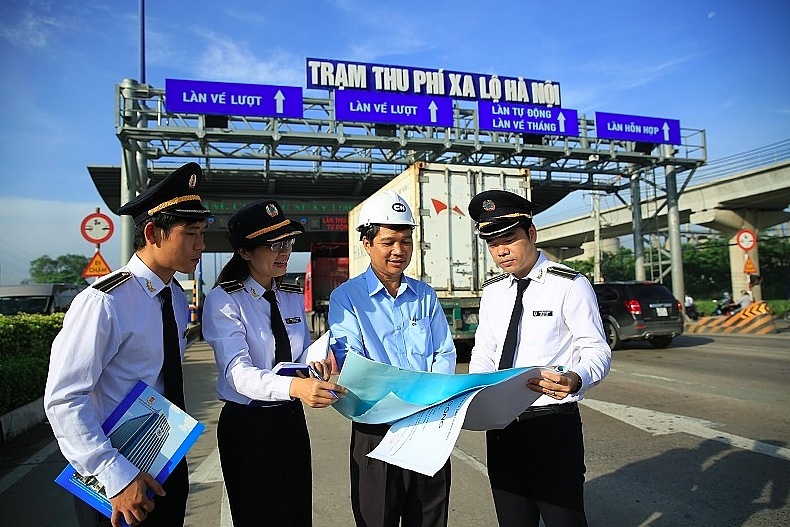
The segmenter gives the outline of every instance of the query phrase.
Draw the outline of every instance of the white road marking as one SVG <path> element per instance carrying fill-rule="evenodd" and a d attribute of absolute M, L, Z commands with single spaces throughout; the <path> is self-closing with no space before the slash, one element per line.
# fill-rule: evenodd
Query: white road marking
<path fill-rule="evenodd" d="M 479 472 L 486 476 L 488 475 L 486 465 L 456 446 L 453 448 L 452 453 L 453 456 L 466 463 Z"/>
<path fill-rule="evenodd" d="M 662 435 L 682 432 L 702 438 L 713 440 L 736 447 L 790 462 L 790 449 L 715 430 L 715 424 L 709 421 L 683 416 L 590 399 L 585 399 L 580 402 L 590 408 L 654 435 Z"/>
<path fill-rule="evenodd" d="M 218 449 L 215 448 L 204 460 L 196 470 L 194 470 L 190 476 L 190 482 L 199 483 L 211 483 L 224 481 L 223 478 L 219 461 L 219 456 Z"/>
<path fill-rule="evenodd" d="M 220 527 L 233 527 L 232 518 L 231 518 L 228 499 L 220 464 L 218 448 L 215 448 L 204 460 L 190 476 L 190 484 L 215 483 L 222 482 L 222 497 L 220 505 Z"/>
<path fill-rule="evenodd" d="M 14 485 L 31 471 L 39 464 L 46 460 L 51 455 L 58 451 L 58 447 L 57 442 L 53 440 L 38 452 L 26 460 L 5 476 L 0 481 L 0 495 Z"/>
<path fill-rule="evenodd" d="M 229 503 L 225 486 L 223 485 L 223 491 L 222 495 L 221 506 L 220 527 L 233 527 L 232 519 L 229 507 Z"/>
<path fill-rule="evenodd" d="M 654 523 L 654 522 L 662 517 L 662 513 L 658 512 L 654 512 L 645 521 L 641 523 L 638 527 L 648 527 Z"/>

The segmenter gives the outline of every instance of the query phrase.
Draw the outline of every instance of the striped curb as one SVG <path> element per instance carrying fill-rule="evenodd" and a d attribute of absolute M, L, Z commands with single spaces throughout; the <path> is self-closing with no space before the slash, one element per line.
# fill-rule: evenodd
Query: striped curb
<path fill-rule="evenodd" d="M 730 334 L 773 334 L 778 332 L 774 323 L 772 313 L 767 303 L 763 302 L 758 302 L 748 306 L 744 309 L 731 316 L 702 317 L 698 320 L 685 325 L 685 333 Z"/>

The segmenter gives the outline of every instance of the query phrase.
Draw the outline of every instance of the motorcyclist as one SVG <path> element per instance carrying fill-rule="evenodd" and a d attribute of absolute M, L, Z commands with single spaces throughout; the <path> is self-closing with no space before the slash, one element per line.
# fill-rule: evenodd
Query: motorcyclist
<path fill-rule="evenodd" d="M 686 316 L 693 320 L 699 320 L 700 314 L 694 303 L 694 299 L 689 294 L 685 294 L 684 304 Z"/>
<path fill-rule="evenodd" d="M 732 314 L 734 310 L 733 308 L 737 305 L 733 300 L 729 292 L 725 291 L 722 296 L 722 299 L 718 301 L 717 307 L 713 314 L 718 315 L 724 315 L 728 316 Z"/>

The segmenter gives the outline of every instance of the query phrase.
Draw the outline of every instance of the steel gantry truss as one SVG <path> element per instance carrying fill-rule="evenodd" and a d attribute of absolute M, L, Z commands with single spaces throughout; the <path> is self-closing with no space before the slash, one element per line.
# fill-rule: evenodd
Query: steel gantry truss
<path fill-rule="evenodd" d="M 580 116 L 580 137 L 569 137 L 481 131 L 477 125 L 477 109 L 461 107 L 465 102 L 456 101 L 454 111 L 455 126 L 450 128 L 423 126 L 389 125 L 334 120 L 334 98 L 304 98 L 304 116 L 300 119 L 289 119 L 237 116 L 211 116 L 168 112 L 164 90 L 126 80 L 117 87 L 117 134 L 125 152 L 138 154 L 151 162 L 168 158 L 198 158 L 214 171 L 222 168 L 255 170 L 262 179 L 282 176 L 311 179 L 334 176 L 390 179 L 405 167 L 418 161 L 531 169 L 533 186 L 544 182 L 573 183 L 576 188 L 616 191 L 629 185 L 616 177 L 630 177 L 644 170 L 670 165 L 678 172 L 691 170 L 705 163 L 705 131 L 684 129 L 683 142 L 672 155 L 667 155 L 660 145 L 601 139 L 594 136 L 594 121 Z"/>
<path fill-rule="evenodd" d="M 526 186 L 532 191 L 559 189 L 554 200 L 550 196 L 537 203 L 537 212 L 547 209 L 572 190 L 590 190 L 613 193 L 624 203 L 638 195 L 641 175 L 649 173 L 648 183 L 665 193 L 669 209 L 677 203 L 676 175 L 687 172 L 685 187 L 697 167 L 706 163 L 705 130 L 681 129 L 681 144 L 674 146 L 597 138 L 594 121 L 580 114 L 578 138 L 479 130 L 477 108 L 473 103 L 454 101 L 454 127 L 391 125 L 336 120 L 333 92 L 326 98 L 304 97 L 302 118 L 253 117 L 230 115 L 217 116 L 168 112 L 165 90 L 126 79 L 116 87 L 116 132 L 123 150 L 121 201 L 125 202 L 150 184 L 153 171 L 169 162 L 200 161 L 210 179 L 243 176 L 263 187 L 268 195 L 319 195 L 363 199 L 416 161 L 462 165 L 528 169 Z M 641 240 L 639 214 L 635 214 L 635 239 Z M 656 168 L 664 168 L 665 180 L 655 181 Z M 353 181 L 350 187 L 337 183 Z"/>

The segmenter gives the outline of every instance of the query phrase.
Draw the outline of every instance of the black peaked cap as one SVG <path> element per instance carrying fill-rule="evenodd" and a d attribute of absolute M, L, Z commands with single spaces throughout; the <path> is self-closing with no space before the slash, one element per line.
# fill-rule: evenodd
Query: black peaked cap
<path fill-rule="evenodd" d="M 118 215 L 131 215 L 136 225 L 157 213 L 164 213 L 185 218 L 204 219 L 213 214 L 202 205 L 200 197 L 196 194 L 196 190 L 202 178 L 202 172 L 200 166 L 196 163 L 192 162 L 184 165 L 174 171 L 161 181 L 150 187 L 118 209 Z"/>
<path fill-rule="evenodd" d="M 233 248 L 250 247 L 265 244 L 275 243 L 304 233 L 306 228 L 299 222 L 286 218 L 280 204 L 273 200 L 260 200 L 247 205 L 232 215 L 228 222 L 228 238 Z"/>
<path fill-rule="evenodd" d="M 480 238 L 488 239 L 504 235 L 524 222 L 528 225 L 532 218 L 534 209 L 532 202 L 517 194 L 502 190 L 486 190 L 473 197 L 468 206 L 469 215 L 475 221 Z"/>

